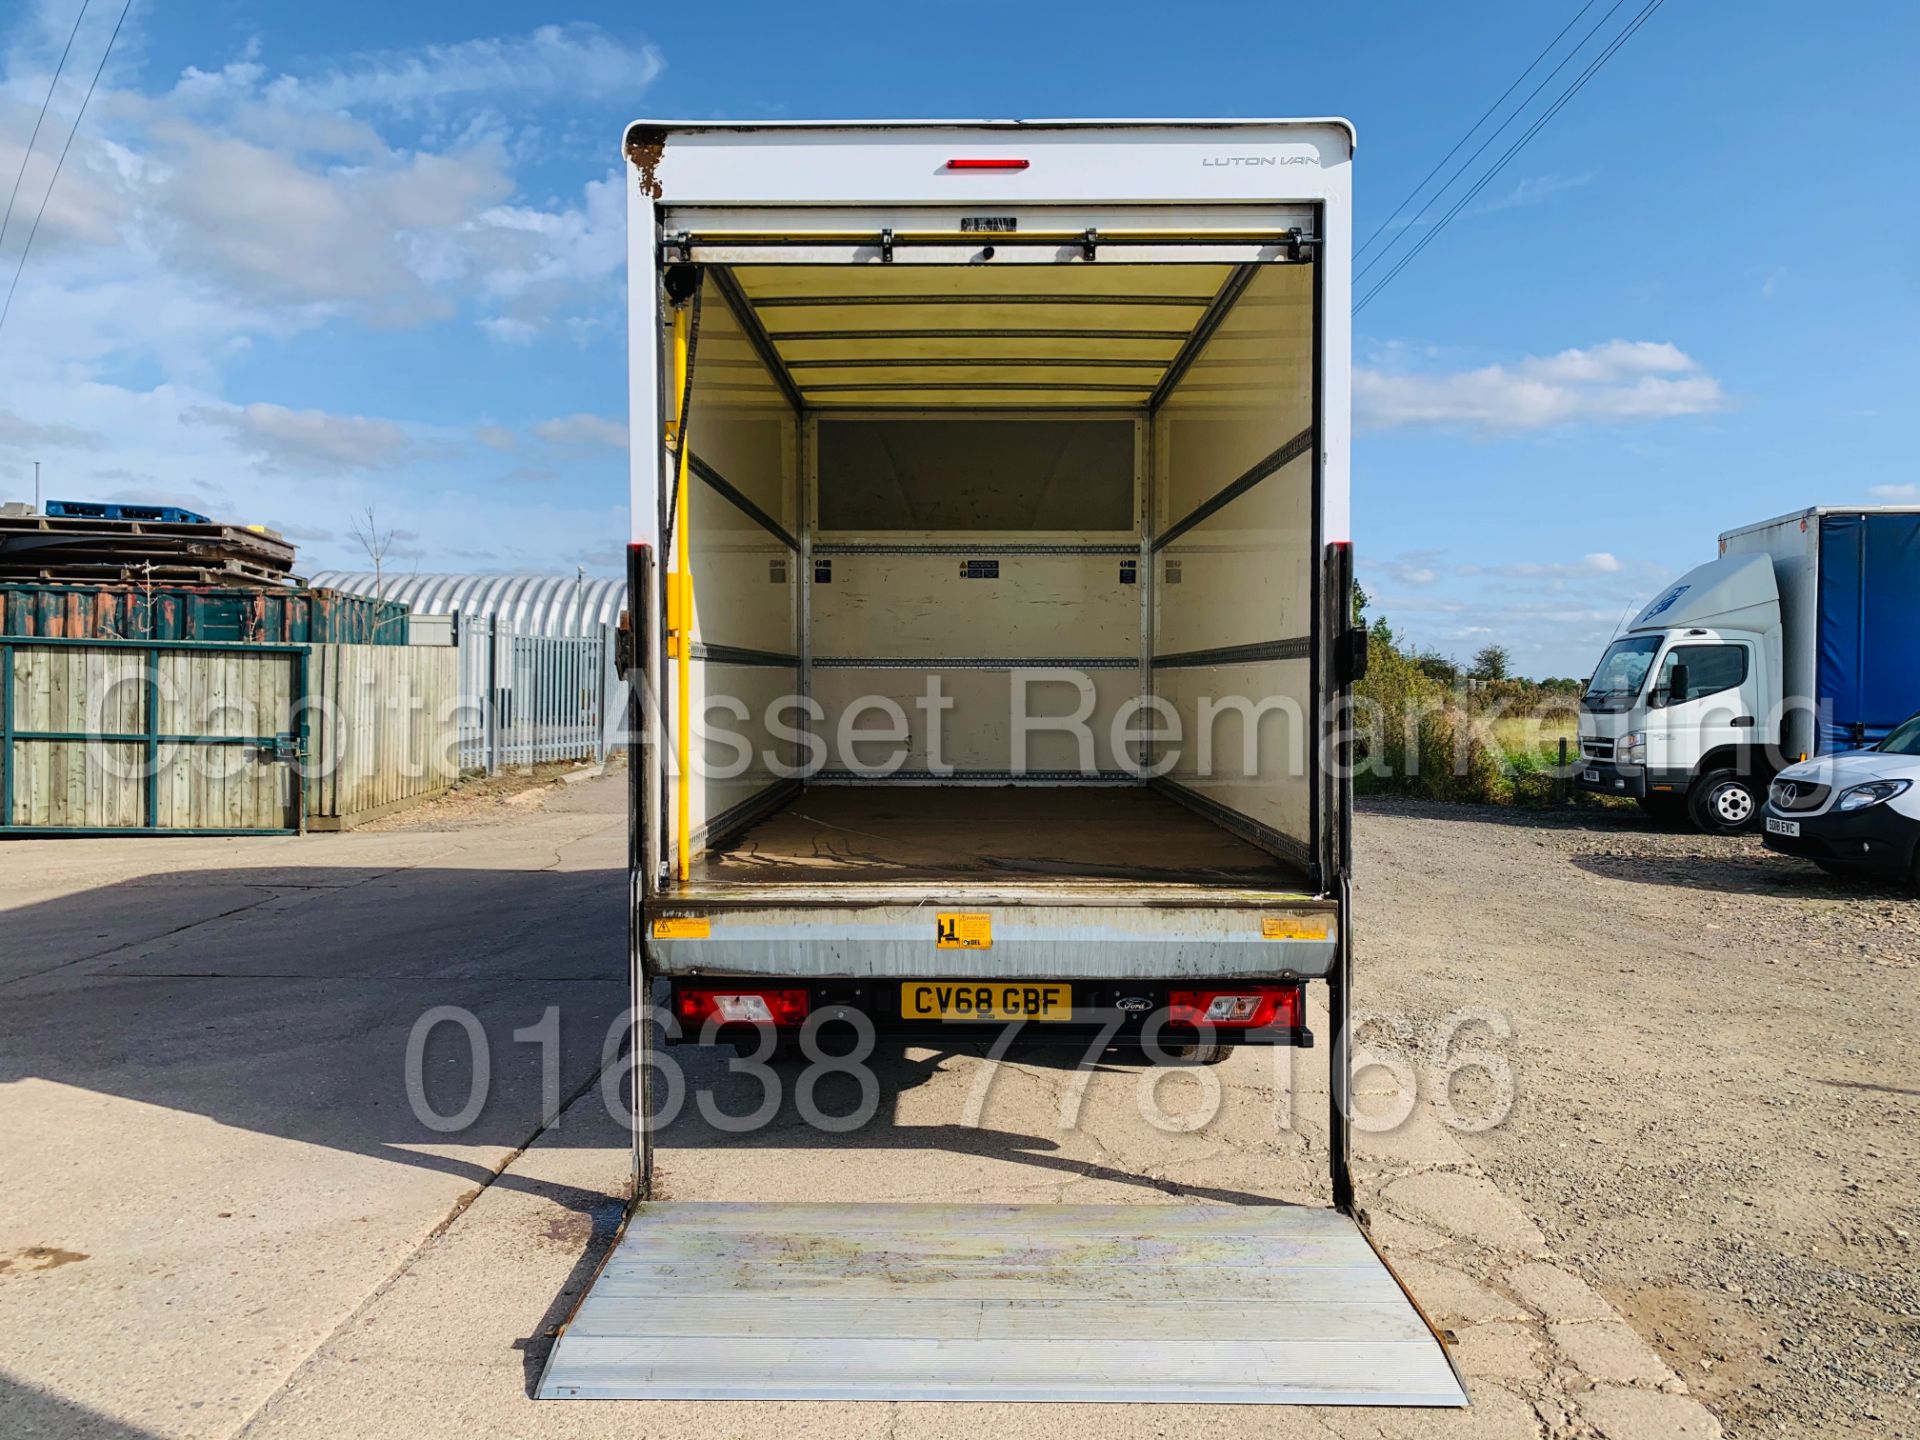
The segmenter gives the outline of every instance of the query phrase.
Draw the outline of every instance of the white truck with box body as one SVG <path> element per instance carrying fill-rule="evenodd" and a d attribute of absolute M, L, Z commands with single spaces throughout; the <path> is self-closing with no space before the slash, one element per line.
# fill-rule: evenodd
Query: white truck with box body
<path fill-rule="evenodd" d="M 558 1342 L 541 1381 L 543 1396 L 1154 1400 L 1458 1405 L 1466 1401 L 1443 1345 L 1373 1250 L 1355 1218 L 1346 1147 L 1350 860 L 1345 698 L 1366 651 L 1351 618 L 1348 514 L 1351 131 L 1345 121 L 636 124 L 629 131 L 633 633 L 646 713 L 632 771 L 635 1004 L 664 997 L 669 1038 L 755 1045 L 838 1032 L 979 1051 L 1008 1030 L 1123 1059 L 1156 1046 L 1194 1063 L 1238 1045 L 1324 1046 L 1332 1061 L 1329 1207 L 732 1205 L 650 1201 L 653 1110 L 637 1105 L 635 1207 L 605 1269 Z M 1327 986 L 1328 1034 L 1309 1032 L 1306 993 Z M 636 1074 L 654 1074 L 653 1030 L 640 1025 Z"/>
<path fill-rule="evenodd" d="M 1575 781 L 1588 792 L 1635 798 L 1651 810 L 1685 811 L 1702 830 L 1733 835 L 1759 827 L 1772 778 L 1789 762 L 1878 743 L 1920 705 L 1920 509 L 1815 508 L 1723 534 L 1720 558 L 1689 572 L 1658 595 L 1605 651 L 1584 694 L 1579 728 L 1582 767 Z"/>

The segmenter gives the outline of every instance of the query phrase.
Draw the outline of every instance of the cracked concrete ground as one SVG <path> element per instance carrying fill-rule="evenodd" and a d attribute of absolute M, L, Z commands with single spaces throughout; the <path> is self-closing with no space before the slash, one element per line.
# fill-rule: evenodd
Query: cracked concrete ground
<path fill-rule="evenodd" d="M 904 1404 L 536 1404 L 526 1397 L 552 1339 L 617 1227 L 627 1173 L 625 1136 L 593 1086 L 608 1018 L 622 1004 L 623 801 L 617 782 L 588 782 L 503 823 L 295 841 L 16 847 L 0 901 L 7 923 L 0 973 L 0 1129 L 8 1155 L 33 1157 L 1 1174 L 0 1432 L 10 1436 L 581 1435 L 1020 1435 L 1071 1427 L 1103 1435 L 1712 1436 L 1720 1425 L 1634 1329 L 1475 1162 L 1441 1111 L 1424 1100 L 1391 1128 L 1401 1094 L 1383 1069 L 1361 1077 L 1358 1180 L 1371 1233 L 1453 1344 L 1476 1404 L 1468 1411 Z M 660 1186 L 673 1199 L 989 1200 L 1154 1203 L 1167 1199 L 1325 1201 L 1325 1052 L 1243 1052 L 1216 1069 L 1162 1073 L 1154 1095 L 1166 1116 L 1191 1117 L 1218 1081 L 1218 1114 L 1191 1131 L 1142 1123 L 1138 1067 L 1104 1063 L 1086 1079 L 1045 1054 L 992 1065 L 974 1052 L 915 1049 L 878 1058 L 880 1112 L 852 1136 L 822 1136 L 784 1107 L 765 1130 L 728 1135 L 691 1104 L 662 1138 Z M 493 1094 L 473 1131 L 441 1135 L 417 1124 L 399 1086 L 412 1021 L 433 1004 L 464 1005 L 478 1017 L 493 1060 Z M 722 1113 L 750 1111 L 761 1094 L 713 1051 L 673 1052 Z M 467 1065 L 457 1030 L 443 1026 L 424 1054 L 429 1098 L 444 1113 L 465 1098 Z M 556 1090 L 572 1102 L 543 1130 L 539 1047 L 514 1035 L 562 1007 Z M 853 1100 L 829 1081 L 820 1101 L 830 1111 Z"/>

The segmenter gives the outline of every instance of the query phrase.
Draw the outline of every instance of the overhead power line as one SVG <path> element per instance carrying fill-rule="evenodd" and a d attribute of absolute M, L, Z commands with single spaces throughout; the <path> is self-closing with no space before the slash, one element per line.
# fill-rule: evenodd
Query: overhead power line
<path fill-rule="evenodd" d="M 28 142 L 24 150 L 4 215 L 0 220 L 0 245 L 3 245 L 6 231 L 11 219 L 24 175 L 75 39 L 91 0 L 82 0 L 81 6 L 48 87 L 47 93 Z"/>
<path fill-rule="evenodd" d="M 1454 185 L 1510 126 L 1523 115 L 1541 93 L 1607 23 L 1627 0 L 1615 0 L 1611 6 L 1527 95 L 1442 184 L 1408 223 L 1386 246 L 1357 271 L 1356 279 L 1364 278 L 1368 272 L 1387 259 L 1397 245 L 1414 232 Z"/>
<path fill-rule="evenodd" d="M 1586 0 L 1579 10 L 1502 93 L 1404 198 L 1395 209 L 1357 249 L 1354 257 L 1357 261 L 1398 218 L 1440 170 L 1467 142 L 1558 44 L 1597 0 Z"/>
<path fill-rule="evenodd" d="M 0 304 L 0 328 L 4 327 L 23 270 L 41 221 L 68 154 L 131 6 L 132 0 L 124 0 L 122 9 L 88 87 L 39 206 L 8 289 L 4 304 Z"/>
<path fill-rule="evenodd" d="M 1356 314 L 1384 290 L 1506 166 L 1530 141 L 1592 78 L 1645 23 L 1665 0 L 1650 0 L 1554 101 L 1472 186 L 1354 307 Z"/>

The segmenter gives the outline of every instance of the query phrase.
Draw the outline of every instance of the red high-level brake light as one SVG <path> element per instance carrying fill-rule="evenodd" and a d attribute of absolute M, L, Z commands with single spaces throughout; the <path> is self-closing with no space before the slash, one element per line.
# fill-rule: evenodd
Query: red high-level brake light
<path fill-rule="evenodd" d="M 954 158 L 946 162 L 946 168 L 950 170 L 1004 170 L 1015 171 L 1029 168 L 1030 163 L 1027 159 L 1017 158 Z"/>

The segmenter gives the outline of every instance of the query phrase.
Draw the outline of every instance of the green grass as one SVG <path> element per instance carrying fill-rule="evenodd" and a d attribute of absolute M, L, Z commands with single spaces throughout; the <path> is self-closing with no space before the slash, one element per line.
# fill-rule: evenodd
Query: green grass
<path fill-rule="evenodd" d="M 1535 769 L 1559 765 L 1559 741 L 1566 739 L 1569 760 L 1578 756 L 1577 721 L 1572 715 L 1554 715 L 1540 718 L 1513 716 L 1503 717 L 1490 722 L 1494 743 L 1510 764 L 1518 768 Z"/>
<path fill-rule="evenodd" d="M 1355 776 L 1357 791 L 1500 805 L 1547 806 L 1565 799 L 1566 784 L 1551 772 L 1558 768 L 1561 740 L 1567 741 L 1569 761 L 1576 757 L 1577 714 L 1571 696 L 1458 689 L 1439 683 L 1393 645 L 1390 635 L 1370 635 L 1370 670 L 1356 692 L 1360 702 L 1365 764 Z"/>

